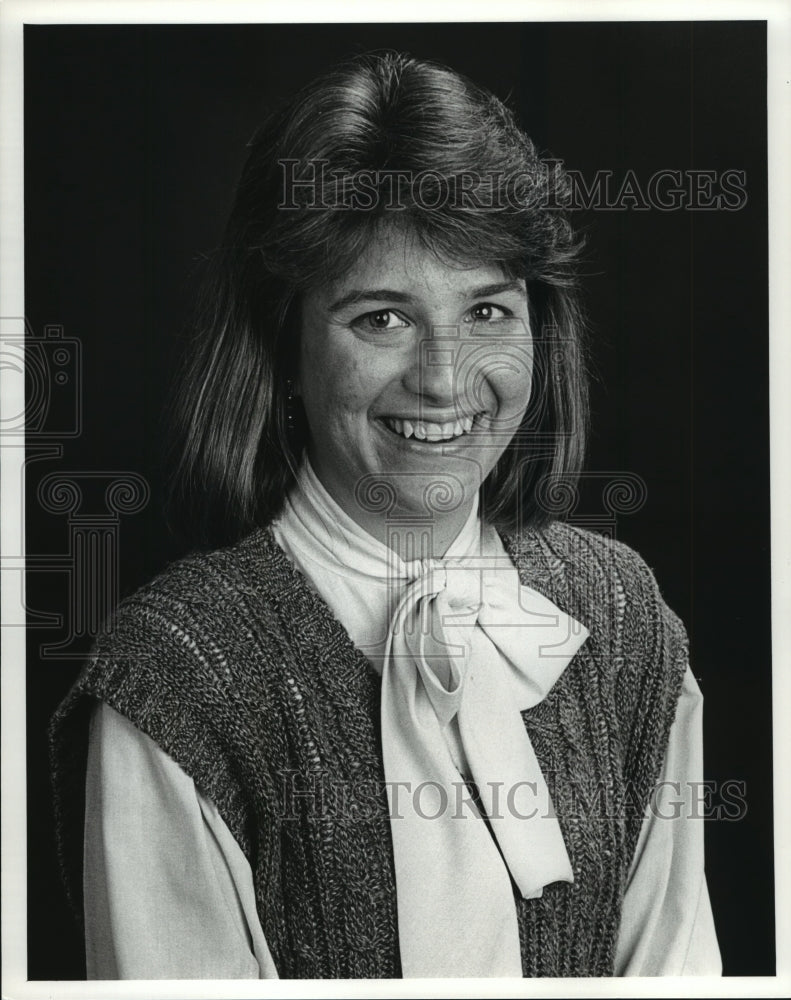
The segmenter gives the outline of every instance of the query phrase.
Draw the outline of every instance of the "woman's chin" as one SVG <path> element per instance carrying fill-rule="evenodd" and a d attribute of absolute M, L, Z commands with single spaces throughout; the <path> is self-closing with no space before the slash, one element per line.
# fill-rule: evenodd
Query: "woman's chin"
<path fill-rule="evenodd" d="M 490 464 L 483 465 L 481 449 L 473 444 L 473 434 L 449 441 L 428 441 L 413 437 L 407 438 L 393 430 L 383 420 L 375 420 L 374 434 L 377 444 L 370 466 L 372 471 L 359 479 L 355 492 L 357 500 L 368 514 L 376 510 L 389 519 L 419 520 L 459 514 L 469 510 Z"/>

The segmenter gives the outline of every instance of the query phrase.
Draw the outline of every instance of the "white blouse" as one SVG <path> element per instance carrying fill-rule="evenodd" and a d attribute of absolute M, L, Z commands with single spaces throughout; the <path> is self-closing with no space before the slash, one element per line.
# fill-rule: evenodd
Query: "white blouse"
<path fill-rule="evenodd" d="M 87 780 L 84 882 L 88 978 L 95 979 L 178 978 L 278 978 L 257 914 L 251 867 L 213 804 L 199 793 L 191 780 L 155 743 L 107 705 L 100 704 L 92 718 Z M 644 820 L 626 892 L 616 954 L 615 975 L 666 975 L 721 974 L 721 965 L 703 868 L 703 822 L 689 806 L 679 811 L 677 801 L 687 799 L 702 775 L 702 695 L 687 669 L 665 759 L 660 790 Z M 393 604 L 399 595 L 390 572 L 377 576 L 377 560 L 392 559 L 392 553 L 345 516 L 306 465 L 300 476 L 301 487 L 273 527 L 276 539 L 327 602 L 355 641 L 380 672 Z M 508 558 L 495 531 L 482 532 L 474 509 L 451 550 L 469 547 L 479 534 L 486 540 L 480 551 Z M 443 730 L 453 762 L 462 774 L 467 764 L 457 725 Z M 550 605 L 559 614 L 558 629 L 568 628 L 570 620 Z M 514 934 L 506 920 L 502 935 Z"/>

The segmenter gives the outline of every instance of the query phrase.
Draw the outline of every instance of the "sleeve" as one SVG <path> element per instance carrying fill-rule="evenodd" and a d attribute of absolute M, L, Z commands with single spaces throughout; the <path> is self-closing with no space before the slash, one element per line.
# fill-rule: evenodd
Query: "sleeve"
<path fill-rule="evenodd" d="M 88 756 L 84 849 L 84 901 L 88 979 L 277 978 L 277 972 L 257 916 L 250 865 L 213 804 L 199 794 L 192 780 L 149 738 L 109 706 L 100 702 L 92 715 Z"/>
<path fill-rule="evenodd" d="M 615 961 L 615 974 L 619 976 L 646 976 L 721 975 L 722 968 L 704 870 L 703 818 L 698 795 L 702 780 L 702 696 L 691 670 L 687 667 L 666 753 L 661 777 L 651 798 L 643 820 L 624 900 Z"/>

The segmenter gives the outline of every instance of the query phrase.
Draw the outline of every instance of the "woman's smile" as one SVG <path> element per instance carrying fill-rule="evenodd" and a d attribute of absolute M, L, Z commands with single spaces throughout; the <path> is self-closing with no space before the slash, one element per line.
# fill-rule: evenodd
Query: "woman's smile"
<path fill-rule="evenodd" d="M 384 229 L 340 282 L 308 292 L 303 299 L 298 390 L 302 397 L 309 427 L 309 456 L 318 476 L 342 509 L 366 527 L 368 518 L 357 501 L 357 486 L 372 476 L 393 486 L 397 508 L 410 515 L 425 514 L 426 489 L 433 483 L 452 484 L 461 495 L 453 517 L 459 521 L 470 509 L 474 496 L 518 429 L 530 398 L 533 359 L 528 304 L 524 282 L 510 277 L 494 265 L 458 266 L 441 261 L 408 230 L 393 226 Z"/>
<path fill-rule="evenodd" d="M 466 416 L 462 418 L 452 417 L 442 422 L 423 420 L 419 418 L 384 418 L 384 422 L 388 428 L 406 439 L 413 439 L 431 444 L 452 441 L 472 431 L 475 418 Z"/>

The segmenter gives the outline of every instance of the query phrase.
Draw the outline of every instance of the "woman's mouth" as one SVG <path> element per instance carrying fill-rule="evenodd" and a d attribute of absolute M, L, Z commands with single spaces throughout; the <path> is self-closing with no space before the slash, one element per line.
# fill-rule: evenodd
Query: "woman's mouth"
<path fill-rule="evenodd" d="M 423 420 L 413 420 L 387 417 L 382 420 L 389 429 L 406 439 L 413 438 L 417 440 L 432 443 L 453 441 L 471 432 L 477 417 L 465 417 L 450 421 L 440 423 Z"/>

